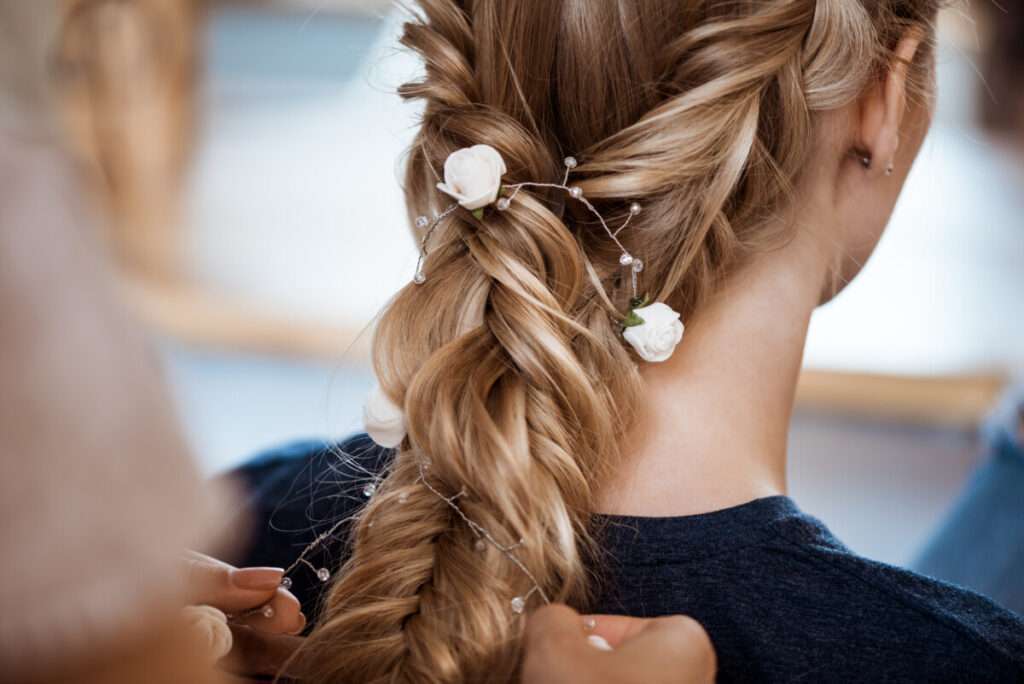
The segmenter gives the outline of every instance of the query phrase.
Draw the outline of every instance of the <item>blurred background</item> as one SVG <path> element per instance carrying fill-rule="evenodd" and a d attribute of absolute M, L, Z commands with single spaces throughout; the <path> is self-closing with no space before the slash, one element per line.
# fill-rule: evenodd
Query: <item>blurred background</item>
<path fill-rule="evenodd" d="M 90 77 L 105 87 L 71 95 L 72 123 L 94 140 L 104 135 L 95 124 L 103 107 L 148 123 L 124 157 L 166 164 L 168 177 L 183 169 L 182 207 L 134 213 L 125 207 L 109 236 L 131 302 L 156 338 L 196 452 L 209 473 L 220 472 L 261 449 L 298 437 L 337 438 L 359 428 L 362 398 L 373 380 L 367 355 L 372 318 L 393 292 L 411 278 L 416 260 L 399 186 L 401 156 L 413 133 L 417 111 L 394 96 L 394 87 L 418 73 L 416 61 L 396 48 L 399 17 L 386 0 L 280 0 L 150 4 L 176 20 L 154 31 L 129 2 L 106 0 L 107 8 L 78 27 L 83 36 L 101 31 L 104 43 Z M 1024 84 L 1024 12 L 1020 3 L 977 0 L 952 6 L 941 18 L 937 120 L 879 249 L 858 279 L 834 302 L 818 311 L 812 325 L 790 445 L 792 495 L 860 553 L 897 564 L 911 559 L 980 457 L 975 430 L 1007 381 L 1024 374 Z M 138 80 L 175 84 L 158 95 L 174 100 L 173 117 L 156 122 L 175 132 L 173 149 L 149 150 L 152 120 L 146 97 L 131 99 L 103 75 L 105 64 L 128 64 Z M 99 159 L 108 177 L 127 185 L 134 179 L 126 160 Z M 165 49 L 180 57 L 164 73 L 146 55 Z M 74 56 L 76 31 L 70 31 L 67 49 Z M 68 0 L 69 11 L 95 2 Z"/>

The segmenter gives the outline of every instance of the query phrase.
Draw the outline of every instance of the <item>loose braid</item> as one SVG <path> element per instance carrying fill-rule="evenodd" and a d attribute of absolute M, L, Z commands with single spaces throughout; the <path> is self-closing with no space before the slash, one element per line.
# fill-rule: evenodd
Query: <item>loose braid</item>
<path fill-rule="evenodd" d="M 352 554 L 328 595 L 321 621 L 306 645 L 311 682 L 502 682 L 516 676 L 522 622 L 509 607 L 512 597 L 528 595 L 535 577 L 543 596 L 585 607 L 593 585 L 586 567 L 597 557 L 591 520 L 596 493 L 623 456 L 622 436 L 634 422 L 642 387 L 636 362 L 621 342 L 621 313 L 630 294 L 614 248 L 590 216 L 560 193 L 522 192 L 507 212 L 490 211 L 480 221 L 461 209 L 441 224 L 430 240 L 426 282 L 402 289 L 381 316 L 374 339 L 374 364 L 382 389 L 405 410 L 409 436 L 394 456 L 389 472 L 353 528 Z M 582 162 L 572 178 L 607 217 L 625 216 L 630 200 L 641 199 L 645 210 L 621 236 L 630 251 L 647 262 L 643 277 L 650 293 L 688 315 L 720 276 L 750 251 L 778 239 L 761 224 L 794 180 L 807 157 L 814 112 L 853 101 L 884 56 L 875 22 L 865 5 L 847 0 L 731 2 L 664 0 L 420 0 L 421 13 L 406 25 L 402 43 L 423 57 L 425 78 L 402 88 L 402 96 L 424 102 L 423 120 L 406 165 L 406 193 L 411 217 L 442 208 L 434 183 L 448 153 L 483 142 L 498 149 L 508 166 L 507 182 L 559 179 L 563 155 L 578 154 Z M 514 552 L 528 574 L 490 545 L 478 548 L 474 532 L 435 491 L 457 499 L 460 510 L 506 545 L 523 542 Z M 926 7 L 926 0 L 892 4 Z"/>

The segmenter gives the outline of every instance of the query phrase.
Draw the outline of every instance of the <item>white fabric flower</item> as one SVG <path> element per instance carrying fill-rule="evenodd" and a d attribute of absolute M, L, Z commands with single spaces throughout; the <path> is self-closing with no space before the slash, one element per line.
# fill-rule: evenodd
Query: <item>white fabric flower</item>
<path fill-rule="evenodd" d="M 231 651 L 233 644 L 233 636 L 228 624 L 226 615 L 218 609 L 207 605 L 199 605 L 182 608 L 183 615 L 187 624 L 192 631 L 203 638 L 207 645 L 211 662 L 216 662 L 225 656 Z"/>
<path fill-rule="evenodd" d="M 654 303 L 646 306 L 633 309 L 633 313 L 644 322 L 626 327 L 623 336 L 646 362 L 662 362 L 670 358 L 683 336 L 684 327 L 680 320 L 680 314 L 664 303 Z"/>
<path fill-rule="evenodd" d="M 446 160 L 444 167 L 444 182 L 437 184 L 438 189 L 456 199 L 459 204 L 470 211 L 481 209 L 495 201 L 501 187 L 501 178 L 506 172 L 506 165 L 498 151 L 489 145 L 479 144 L 468 148 L 462 148 L 450 154 Z"/>
<path fill-rule="evenodd" d="M 403 411 L 391 401 L 378 385 L 375 385 L 368 396 L 364 405 L 364 428 L 373 441 L 381 446 L 388 448 L 394 448 L 400 445 L 406 435 L 405 421 Z"/>

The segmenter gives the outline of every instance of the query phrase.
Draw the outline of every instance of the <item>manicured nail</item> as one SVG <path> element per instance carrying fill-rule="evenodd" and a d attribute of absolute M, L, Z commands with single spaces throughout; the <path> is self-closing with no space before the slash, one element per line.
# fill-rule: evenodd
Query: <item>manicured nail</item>
<path fill-rule="evenodd" d="M 243 568 L 233 570 L 231 575 L 233 584 L 237 587 L 245 590 L 266 591 L 274 590 L 280 585 L 284 571 L 278 568 Z"/>
<path fill-rule="evenodd" d="M 602 651 L 611 651 L 613 650 L 609 643 L 602 637 L 598 635 L 589 635 L 587 638 L 588 643 L 595 648 Z"/>

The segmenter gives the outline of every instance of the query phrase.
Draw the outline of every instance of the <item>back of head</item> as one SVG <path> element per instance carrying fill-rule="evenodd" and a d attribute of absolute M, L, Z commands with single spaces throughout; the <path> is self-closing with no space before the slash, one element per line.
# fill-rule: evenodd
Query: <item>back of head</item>
<path fill-rule="evenodd" d="M 425 283 L 405 287 L 383 313 L 375 337 L 375 367 L 383 389 L 405 412 L 408 431 L 386 478 L 354 527 L 352 556 L 329 595 L 320 624 L 308 643 L 314 682 L 418 682 L 505 681 L 515 678 L 523 621 L 512 599 L 525 597 L 527 612 L 547 598 L 585 606 L 591 587 L 586 560 L 598 557 L 590 537 L 594 494 L 625 449 L 620 440 L 633 422 L 642 388 L 636 358 L 622 343 L 622 312 L 631 295 L 618 250 L 591 214 L 559 192 L 523 192 L 507 211 L 489 212 L 482 220 L 457 210 L 431 236 Z M 625 218 L 633 201 L 644 209 L 618 238 L 643 263 L 648 296 L 689 315 L 747 255 L 787 240 L 787 225 L 768 220 L 812 155 L 816 114 L 852 103 L 887 65 L 902 31 L 931 20 L 938 0 L 420 0 L 418 15 L 406 25 L 403 42 L 425 60 L 425 78 L 402 87 L 402 96 L 424 102 L 423 120 L 407 164 L 406 189 L 410 217 L 438 210 L 444 201 L 434 185 L 449 153 L 481 142 L 495 147 L 506 161 L 508 182 L 560 180 L 566 155 L 580 158 L 571 178 L 611 224 Z M 477 544 L 477 531 L 431 489 L 458 500 L 461 512 L 515 550 L 516 564 L 491 544 Z M 422 462 L 429 462 L 429 489 L 421 475 Z"/>

